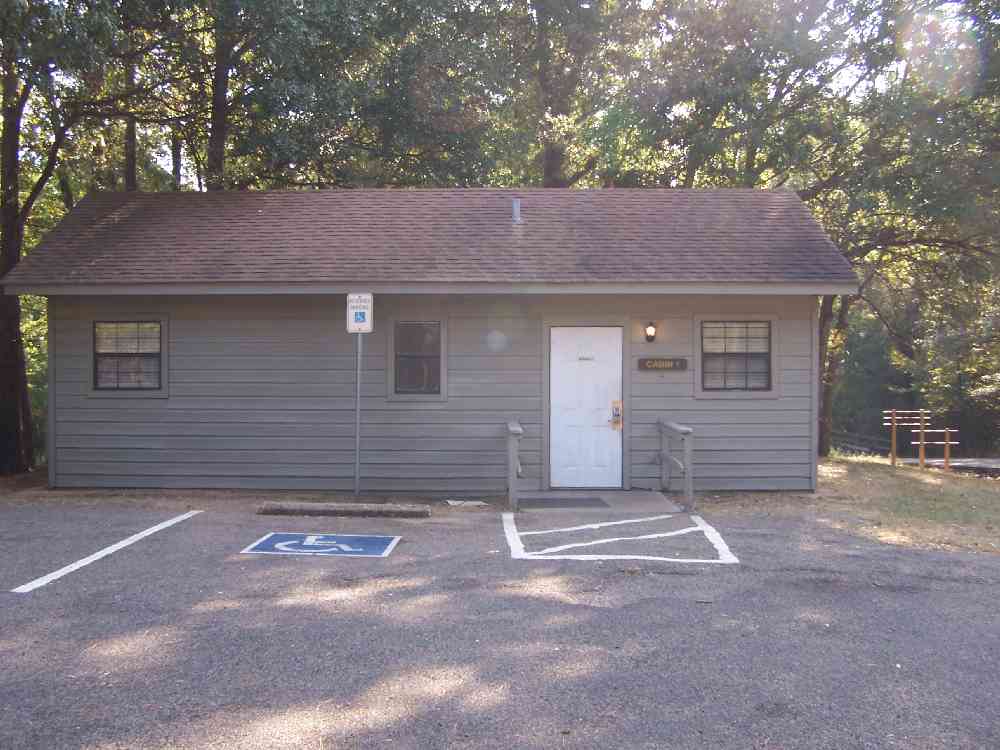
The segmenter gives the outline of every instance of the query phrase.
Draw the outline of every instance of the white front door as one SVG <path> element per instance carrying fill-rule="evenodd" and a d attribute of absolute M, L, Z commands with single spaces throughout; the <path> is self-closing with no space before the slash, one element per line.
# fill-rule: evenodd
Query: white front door
<path fill-rule="evenodd" d="M 550 368 L 550 483 L 552 487 L 620 488 L 622 484 L 622 353 L 623 331 L 622 327 L 552 327 L 551 331 Z M 617 421 L 613 412 L 617 408 L 619 412 Z"/>

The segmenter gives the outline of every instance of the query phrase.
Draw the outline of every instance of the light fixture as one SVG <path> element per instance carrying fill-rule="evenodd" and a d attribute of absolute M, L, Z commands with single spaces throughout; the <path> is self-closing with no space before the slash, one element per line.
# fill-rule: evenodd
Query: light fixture
<path fill-rule="evenodd" d="M 645 327 L 645 338 L 647 342 L 654 342 L 656 337 L 656 326 L 654 322 L 648 322 Z"/>

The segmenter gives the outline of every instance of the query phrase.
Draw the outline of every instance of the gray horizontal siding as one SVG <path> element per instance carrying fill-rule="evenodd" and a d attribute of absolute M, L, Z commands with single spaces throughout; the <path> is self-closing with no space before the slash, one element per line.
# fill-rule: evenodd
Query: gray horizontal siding
<path fill-rule="evenodd" d="M 661 324 L 669 333 L 648 344 L 637 330 L 633 335 L 631 379 L 631 473 L 634 487 L 657 487 L 660 481 L 658 420 L 671 420 L 695 428 L 694 476 L 696 490 L 810 489 L 815 453 L 812 449 L 813 432 L 812 337 L 811 324 L 812 300 L 804 298 L 771 306 L 764 302 L 742 309 L 730 306 L 731 314 L 719 313 L 719 319 L 738 319 L 740 314 L 778 314 L 771 344 L 776 347 L 774 380 L 781 398 L 763 396 L 742 398 L 695 398 L 694 360 L 700 353 L 699 331 L 691 319 L 666 320 Z M 688 357 L 690 369 L 677 372 L 638 371 L 637 360 L 641 357 Z M 680 491 L 681 480 L 674 475 L 671 490 Z M 713 311 L 702 308 L 696 313 L 714 315 Z"/>
<path fill-rule="evenodd" d="M 56 394 L 56 482 L 65 486 L 238 487 L 345 490 L 352 486 L 354 452 L 354 341 L 343 330 L 343 301 L 331 298 L 325 306 L 293 298 L 183 300 L 164 298 L 151 305 L 148 300 L 55 300 L 53 304 Z M 361 468 L 366 491 L 450 492 L 455 491 L 502 492 L 505 484 L 505 423 L 519 418 L 527 433 L 522 443 L 524 484 L 538 488 L 541 480 L 541 342 L 538 322 L 513 313 L 488 318 L 477 313 L 449 317 L 447 400 L 433 401 L 388 400 L 386 380 L 388 310 L 378 309 L 376 332 L 365 339 Z M 169 399 L 93 397 L 90 388 L 91 322 L 98 317 L 162 313 L 169 317 Z M 438 319 L 439 312 L 426 308 L 399 313 L 415 319 Z M 501 351 L 492 351 L 486 336 L 494 330 L 503 334 Z"/>
<path fill-rule="evenodd" d="M 657 420 L 667 418 L 693 425 L 697 431 L 696 486 L 702 489 L 802 489 L 808 486 L 811 466 L 811 360 L 808 298 L 695 298 L 651 297 L 620 298 L 559 298 L 555 299 L 384 297 L 376 302 L 376 332 L 365 339 L 361 487 L 368 492 L 502 493 L 505 481 L 504 424 L 514 418 L 523 424 L 521 487 L 534 490 L 542 486 L 544 425 L 543 320 L 631 319 L 627 366 L 631 396 L 625 435 L 629 447 L 626 472 L 635 486 L 655 486 L 659 476 Z M 293 489 L 348 490 L 352 487 L 354 449 L 354 342 L 343 330 L 343 297 L 165 298 L 152 299 L 104 298 L 52 299 L 55 481 L 60 486 Z M 640 372 L 636 360 L 649 356 L 695 357 L 692 316 L 702 313 L 725 315 L 739 312 L 776 313 L 781 319 L 775 335 L 782 398 L 719 400 L 694 398 L 694 372 Z M 135 314 L 168 316 L 169 398 L 92 396 L 90 353 L 93 319 L 125 319 Z M 439 401 L 411 401 L 387 398 L 387 325 L 393 315 L 405 319 L 448 319 L 447 399 Z M 645 343 L 640 327 L 653 318 L 661 330 L 654 344 Z"/>

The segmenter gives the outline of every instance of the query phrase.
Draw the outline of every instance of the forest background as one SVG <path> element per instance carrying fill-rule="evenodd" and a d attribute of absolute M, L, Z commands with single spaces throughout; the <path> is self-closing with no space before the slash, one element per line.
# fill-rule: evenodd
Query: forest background
<path fill-rule="evenodd" d="M 996 454 L 1000 444 L 1000 5 L 989 0 L 918 2 L 903 0 L 7 0 L 0 11 L 0 275 L 11 269 L 79 199 L 91 190 L 232 190 L 450 186 L 637 187 L 702 188 L 731 186 L 796 190 L 859 274 L 860 294 L 820 299 L 821 454 L 843 433 L 885 437 L 879 411 L 890 408 L 930 408 L 940 424 L 959 428 L 966 455 Z M 0 473 L 17 473 L 43 460 L 47 378 L 45 299 L 0 295 Z"/>

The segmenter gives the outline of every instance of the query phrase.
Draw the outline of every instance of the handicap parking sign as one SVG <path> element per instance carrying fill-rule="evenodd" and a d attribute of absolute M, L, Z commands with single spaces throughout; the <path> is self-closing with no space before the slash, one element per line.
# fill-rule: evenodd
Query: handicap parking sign
<path fill-rule="evenodd" d="M 387 557 L 402 537 L 396 536 L 340 534 L 322 534 L 271 532 L 241 551 L 250 554 L 306 555 L 365 557 Z"/>

